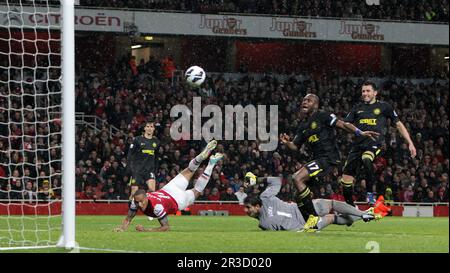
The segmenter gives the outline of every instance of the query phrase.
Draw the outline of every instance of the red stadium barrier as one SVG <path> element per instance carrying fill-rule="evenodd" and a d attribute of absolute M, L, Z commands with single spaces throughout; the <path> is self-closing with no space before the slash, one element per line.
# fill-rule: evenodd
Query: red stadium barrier
<path fill-rule="evenodd" d="M 447 206 L 443 206 L 439 205 L 434 207 L 434 216 L 437 217 L 448 217 L 449 215 L 449 207 Z"/>
<path fill-rule="evenodd" d="M 0 203 L 0 215 L 57 215 L 61 213 L 61 202 L 54 202 L 49 205 L 45 204 L 41 204 L 38 206 L 33 206 L 29 204 L 15 203 L 8 204 Z M 76 215 L 126 215 L 128 208 L 128 203 L 119 202 L 121 203 L 115 202 L 109 203 L 103 202 L 82 202 L 76 204 Z M 208 203 L 204 204 L 195 204 L 189 207 L 191 215 L 198 215 L 200 210 L 211 210 L 215 211 L 220 210 L 228 211 L 230 215 L 245 215 L 244 206 L 234 203 Z M 434 217 L 449 217 L 449 205 L 434 205 Z M 391 206 L 393 216 L 402 216 L 404 208 L 400 204 Z M 364 210 L 368 208 L 368 205 L 358 205 L 359 209 Z"/>

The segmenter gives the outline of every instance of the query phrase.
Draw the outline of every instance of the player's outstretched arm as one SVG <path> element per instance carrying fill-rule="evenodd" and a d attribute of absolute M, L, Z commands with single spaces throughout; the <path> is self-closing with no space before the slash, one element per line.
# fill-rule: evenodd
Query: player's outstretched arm
<path fill-rule="evenodd" d="M 160 219 L 158 219 L 159 221 L 161 226 L 158 228 L 146 228 L 142 225 L 140 225 L 140 224 L 136 226 L 136 231 L 143 232 L 160 232 L 169 231 L 170 229 L 170 228 L 167 215 L 166 215 Z"/>
<path fill-rule="evenodd" d="M 409 150 L 410 150 L 411 156 L 413 159 L 416 155 L 416 149 L 412 140 L 406 128 L 402 122 L 401 121 L 397 121 L 396 125 L 397 129 L 405 140 L 407 141 Z"/>
<path fill-rule="evenodd" d="M 247 172 L 245 176 L 245 178 L 244 187 L 255 186 L 253 185 L 260 184 L 267 184 L 266 188 L 260 195 L 261 198 L 270 198 L 277 195 L 279 192 L 281 188 L 281 179 L 278 177 L 258 177 L 253 174 L 254 173 L 248 172 Z"/>
<path fill-rule="evenodd" d="M 137 214 L 137 210 L 129 210 L 127 215 L 125 219 L 123 220 L 121 225 L 118 227 L 114 229 L 114 231 L 119 232 L 126 231 L 132 220 L 135 216 Z"/>
<path fill-rule="evenodd" d="M 284 144 L 290 149 L 295 151 L 298 150 L 297 144 L 296 146 L 291 140 L 290 142 L 290 137 L 285 133 L 281 134 L 280 135 L 280 141 Z"/>
<path fill-rule="evenodd" d="M 371 131 L 362 131 L 352 124 L 351 123 L 340 120 L 339 119 L 336 123 L 336 127 L 344 130 L 348 132 L 353 133 L 356 135 L 363 135 L 361 136 L 369 137 L 373 140 L 380 135 L 379 133 Z"/>

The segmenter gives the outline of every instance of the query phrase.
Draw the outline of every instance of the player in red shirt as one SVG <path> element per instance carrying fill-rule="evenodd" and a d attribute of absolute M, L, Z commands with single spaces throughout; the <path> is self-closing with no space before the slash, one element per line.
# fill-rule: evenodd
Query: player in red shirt
<path fill-rule="evenodd" d="M 178 210 L 182 210 L 193 204 L 195 200 L 205 188 L 209 180 L 212 171 L 217 162 L 223 158 L 223 154 L 217 153 L 210 157 L 208 165 L 201 176 L 197 180 L 193 189 L 187 190 L 189 182 L 202 162 L 208 158 L 217 145 L 217 141 L 212 140 L 200 154 L 190 161 L 189 166 L 180 173 L 161 189 L 155 192 L 148 193 L 144 190 L 139 190 L 134 193 L 132 203 L 127 216 L 123 221 L 121 226 L 115 229 L 115 231 L 124 231 L 126 230 L 139 209 L 146 215 L 158 219 L 161 226 L 158 228 L 145 228 L 141 225 L 136 226 L 136 231 L 167 231 L 170 229 L 168 219 L 168 214 L 175 214 Z"/>

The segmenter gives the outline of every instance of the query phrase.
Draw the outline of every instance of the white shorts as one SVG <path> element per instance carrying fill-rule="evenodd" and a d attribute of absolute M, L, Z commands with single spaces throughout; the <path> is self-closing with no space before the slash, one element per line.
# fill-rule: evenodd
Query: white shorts
<path fill-rule="evenodd" d="M 172 196 L 178 204 L 178 210 L 182 210 L 193 204 L 195 200 L 195 196 L 193 190 L 186 190 L 188 186 L 189 182 L 182 174 L 179 174 L 174 178 L 166 185 L 162 189 Z"/>

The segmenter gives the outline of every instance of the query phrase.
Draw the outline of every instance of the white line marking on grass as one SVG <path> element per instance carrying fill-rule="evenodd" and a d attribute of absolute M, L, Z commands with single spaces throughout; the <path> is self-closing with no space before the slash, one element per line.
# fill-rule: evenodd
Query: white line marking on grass
<path fill-rule="evenodd" d="M 120 250 L 115 249 L 99 248 L 81 247 L 78 248 L 81 250 L 88 250 L 99 251 L 114 252 L 131 253 L 148 253 L 146 252 L 138 251 Z"/>
<path fill-rule="evenodd" d="M 16 250 L 35 249 L 51 248 L 55 248 L 58 246 L 54 245 L 52 246 L 31 246 L 13 247 L 0 247 L 0 251 Z"/>

